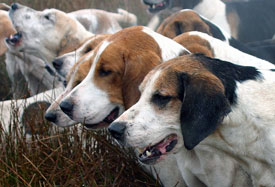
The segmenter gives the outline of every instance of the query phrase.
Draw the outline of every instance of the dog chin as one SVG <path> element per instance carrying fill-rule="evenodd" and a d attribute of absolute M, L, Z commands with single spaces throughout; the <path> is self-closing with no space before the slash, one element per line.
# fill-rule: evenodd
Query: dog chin
<path fill-rule="evenodd" d="M 110 124 L 116 119 L 117 119 L 120 113 L 120 109 L 117 105 L 103 120 L 97 123 L 92 124 L 86 123 L 84 123 L 84 127 L 88 130 L 92 130 L 105 128 L 109 126 L 109 124 Z"/>

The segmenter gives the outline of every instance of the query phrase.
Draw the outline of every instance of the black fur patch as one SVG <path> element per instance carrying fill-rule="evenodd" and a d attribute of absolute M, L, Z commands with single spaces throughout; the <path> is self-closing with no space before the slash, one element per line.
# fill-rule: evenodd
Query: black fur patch
<path fill-rule="evenodd" d="M 176 36 L 177 36 L 183 33 L 182 27 L 182 23 L 180 22 L 176 22 L 174 23 L 175 27 Z"/>
<path fill-rule="evenodd" d="M 261 40 L 272 38 L 275 32 L 275 18 L 274 20 L 275 14 L 275 0 L 254 0 L 247 2 L 226 2 L 226 12 L 227 14 L 232 11 L 236 11 L 240 19 L 238 39 L 242 42 L 260 41 Z"/>
<path fill-rule="evenodd" d="M 241 66 L 217 59 L 213 59 L 205 56 L 201 54 L 195 54 L 196 58 L 199 58 L 200 60 L 207 69 L 221 80 L 225 88 L 225 93 L 231 105 L 236 103 L 236 97 L 237 97 L 235 92 L 236 88 L 236 82 L 242 82 L 248 80 L 254 80 L 259 79 L 261 75 L 259 71 L 254 67 L 246 66 Z"/>
<path fill-rule="evenodd" d="M 171 96 L 167 96 L 161 95 L 161 94 L 157 92 L 158 93 L 155 93 L 152 97 L 151 102 L 156 105 L 160 108 L 164 108 L 171 100 L 172 98 Z"/>
<path fill-rule="evenodd" d="M 222 92 L 209 93 L 208 89 L 208 85 L 203 82 L 196 82 L 196 84 L 192 84 L 191 80 L 188 74 L 184 73 L 180 73 L 178 77 L 179 83 L 179 97 L 182 98 L 183 103 L 182 104 L 180 117 L 181 127 L 182 135 L 183 133 L 184 144 L 187 149 L 192 149 L 216 129 L 220 123 L 224 116 L 230 112 L 230 107 L 228 101 L 225 96 Z"/>

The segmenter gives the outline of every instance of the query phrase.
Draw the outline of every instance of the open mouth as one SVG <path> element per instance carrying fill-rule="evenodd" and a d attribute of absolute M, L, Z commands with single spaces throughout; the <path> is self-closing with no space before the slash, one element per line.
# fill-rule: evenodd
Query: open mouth
<path fill-rule="evenodd" d="M 19 32 L 13 35 L 10 35 L 7 39 L 6 37 L 6 41 L 9 45 L 17 47 L 15 46 L 19 46 L 22 40 L 22 33 Z"/>
<path fill-rule="evenodd" d="M 178 142 L 177 137 L 175 134 L 174 134 L 167 136 L 167 137 L 158 143 L 153 146 L 150 146 L 144 149 L 142 153 L 140 154 L 138 158 L 139 160 L 140 161 L 145 164 L 154 164 L 158 161 L 161 160 L 162 157 L 172 151 Z"/>
<path fill-rule="evenodd" d="M 84 127 L 89 130 L 92 130 L 106 127 L 111 123 L 118 117 L 119 113 L 119 107 L 115 107 L 106 118 L 102 121 L 96 124 L 84 124 Z"/>
<path fill-rule="evenodd" d="M 158 3 L 151 3 L 144 1 L 144 5 L 145 4 L 149 6 L 148 8 L 149 12 L 154 13 L 158 12 L 159 11 L 163 10 L 169 6 L 169 0 L 163 0 L 162 2 Z"/>

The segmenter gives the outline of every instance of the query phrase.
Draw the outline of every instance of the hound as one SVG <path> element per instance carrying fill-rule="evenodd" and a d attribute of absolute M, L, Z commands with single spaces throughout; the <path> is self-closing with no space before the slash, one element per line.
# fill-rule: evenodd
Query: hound
<path fill-rule="evenodd" d="M 131 26 L 133 26 L 137 24 L 137 18 L 134 14 L 130 13 L 125 10 L 121 9 L 118 9 L 118 13 L 107 12 L 107 11 L 96 9 L 84 9 L 80 10 L 68 13 L 71 16 L 78 20 L 86 29 L 88 31 L 95 34 L 108 34 L 106 33 L 112 34 L 122 29 L 121 25 L 119 24 L 127 24 Z"/>
<path fill-rule="evenodd" d="M 164 20 L 161 25 L 157 28 L 156 32 L 157 32 L 165 36 L 170 38 L 174 38 L 179 35 L 185 32 L 196 31 L 207 33 L 209 35 L 221 40 L 238 49 L 241 51 L 266 60 L 270 62 L 275 63 L 275 57 L 274 52 L 275 46 L 272 42 L 272 40 L 263 41 L 259 42 L 253 42 L 258 44 L 254 46 L 248 46 L 237 40 L 217 25 L 212 22 L 206 18 L 201 16 L 193 10 L 185 9 L 173 14 Z"/>
<path fill-rule="evenodd" d="M 235 38 L 242 42 L 248 42 L 262 40 L 267 39 L 271 39 L 275 32 L 275 22 L 273 18 L 275 17 L 274 9 L 275 7 L 275 2 L 272 0 L 256 0 L 244 2 L 240 1 L 232 2 L 224 2 L 221 0 L 143 0 L 143 3 L 149 6 L 148 10 L 154 13 L 164 9 L 179 6 L 183 9 L 192 9 L 201 15 L 207 18 L 213 22 L 218 25 Z"/>
<path fill-rule="evenodd" d="M 81 57 L 78 62 L 74 64 L 67 76 L 66 80 L 67 84 L 65 90 L 57 97 L 55 101 L 53 101 L 47 110 L 45 114 L 45 118 L 56 125 L 62 127 L 68 127 L 77 124 L 77 122 L 71 119 L 63 112 L 59 106 L 60 103 L 62 99 L 68 95 L 74 87 L 75 87 L 85 78 L 89 71 L 91 66 L 91 62 L 89 60 L 90 57 L 93 56 L 94 53 L 95 52 L 91 51 Z"/>
<path fill-rule="evenodd" d="M 37 11 L 28 7 L 21 5 L 17 3 L 13 3 L 9 12 L 10 19 L 12 20 L 13 25 L 17 32 L 17 34 L 10 38 L 11 41 L 15 38 L 13 45 L 16 51 L 23 52 L 23 51 L 29 54 L 31 54 L 40 58 L 50 65 L 54 58 L 61 55 L 74 50 L 80 46 L 87 39 L 94 35 L 87 31 L 76 19 L 61 11 L 54 9 L 47 9 L 43 11 Z M 51 40 L 48 38 L 55 38 Z"/>
<path fill-rule="evenodd" d="M 86 78 L 71 91 L 63 100 L 60 104 L 60 108 L 73 120 L 84 124 L 85 128 L 96 129 L 105 127 L 115 119 L 126 109 L 133 105 L 138 100 L 139 96 L 138 86 L 148 71 L 166 59 L 170 59 L 177 56 L 189 53 L 184 47 L 169 39 L 152 31 L 145 27 L 130 27 L 114 34 L 110 37 L 104 40 L 94 51 L 94 55 L 90 58 L 91 66 L 90 70 Z M 171 166 L 165 162 L 160 171 L 160 176 L 162 182 L 166 181 L 169 187 L 176 182 L 179 178 L 174 179 L 170 178 L 169 171 L 166 175 L 163 169 L 167 169 Z M 235 167 L 236 163 L 232 162 L 232 159 L 228 159 L 228 170 L 224 173 L 228 173 L 235 172 L 231 169 Z M 196 180 L 198 176 L 192 174 L 195 183 L 200 186 L 205 184 L 202 181 Z M 246 181 L 248 179 L 240 177 Z M 225 160 L 228 158 L 221 157 Z M 223 167 L 219 169 L 223 170 Z"/>
<path fill-rule="evenodd" d="M 137 103 L 117 119 L 109 128 L 112 135 L 119 141 L 141 151 L 138 159 L 145 164 L 157 163 L 168 155 L 175 155 L 178 165 L 183 175 L 186 169 L 194 173 L 198 173 L 198 162 L 207 174 L 216 172 L 216 167 L 211 165 L 214 156 L 226 156 L 236 160 L 251 176 L 254 186 L 275 186 L 275 149 L 274 139 L 275 129 L 274 125 L 275 121 L 274 97 L 275 91 L 274 85 L 275 75 L 274 69 L 267 69 L 261 70 L 251 66 L 242 66 L 200 55 L 186 55 L 166 62 L 158 66 L 147 75 L 140 87 L 141 97 Z M 219 172 L 212 176 L 217 180 L 214 184 L 206 182 L 207 186 L 222 186 Z M 192 181 L 186 178 L 187 185 L 193 186 Z M 203 152 L 213 153 L 212 157 Z M 202 176 L 201 180 L 206 181 Z M 210 162 L 210 167 L 206 166 Z"/>

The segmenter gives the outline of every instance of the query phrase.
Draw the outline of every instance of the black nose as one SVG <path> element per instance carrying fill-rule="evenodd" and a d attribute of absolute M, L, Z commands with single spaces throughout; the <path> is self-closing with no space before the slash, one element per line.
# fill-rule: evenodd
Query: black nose
<path fill-rule="evenodd" d="M 55 112 L 47 112 L 44 117 L 45 117 L 45 119 L 49 121 L 54 123 L 55 121 L 56 123 L 57 116 Z"/>
<path fill-rule="evenodd" d="M 126 123 L 124 122 L 115 122 L 111 124 L 108 128 L 108 130 L 113 137 L 119 141 L 121 141 L 122 142 L 124 138 L 124 132 L 126 128 Z"/>
<path fill-rule="evenodd" d="M 11 8 L 13 10 L 19 9 L 18 8 L 18 7 L 17 3 L 12 3 Z"/>
<path fill-rule="evenodd" d="M 63 64 L 63 61 L 58 59 L 56 59 L 52 62 L 54 67 L 57 71 L 60 70 Z"/>
<path fill-rule="evenodd" d="M 61 110 L 70 117 L 72 116 L 73 105 L 72 102 L 65 100 L 66 101 L 62 101 L 59 106 L 60 106 Z"/>

